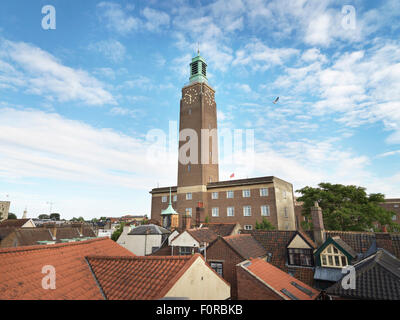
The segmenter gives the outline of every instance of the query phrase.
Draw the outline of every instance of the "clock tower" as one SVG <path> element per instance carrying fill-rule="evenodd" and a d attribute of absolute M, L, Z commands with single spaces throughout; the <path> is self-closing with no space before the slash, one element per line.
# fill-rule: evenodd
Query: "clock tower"
<path fill-rule="evenodd" d="M 219 181 L 218 154 L 217 115 L 215 99 L 215 90 L 208 84 L 207 75 L 207 65 L 204 59 L 198 54 L 190 64 L 190 82 L 182 88 L 182 98 L 180 102 L 180 122 L 179 126 L 180 138 L 179 144 L 178 179 L 178 188 L 193 187 L 193 190 L 205 192 L 207 183 Z"/>

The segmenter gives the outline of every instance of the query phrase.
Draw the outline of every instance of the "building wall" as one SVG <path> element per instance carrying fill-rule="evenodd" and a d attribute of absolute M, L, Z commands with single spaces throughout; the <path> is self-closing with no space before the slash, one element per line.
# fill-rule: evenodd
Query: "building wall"
<path fill-rule="evenodd" d="M 222 240 L 218 239 L 208 248 L 206 253 L 207 263 L 214 262 L 223 262 L 223 278 L 231 284 L 231 295 L 232 299 L 237 299 L 237 293 L 236 270 L 236 265 L 244 260 L 235 252 Z"/>
<path fill-rule="evenodd" d="M 172 241 L 171 242 L 171 246 L 178 247 L 199 247 L 199 243 L 187 232 L 185 231 L 182 233 L 176 238 Z"/>
<path fill-rule="evenodd" d="M 265 218 L 261 214 L 261 205 L 268 205 L 270 209 L 270 215 L 265 217 L 274 226 L 279 230 L 296 230 L 296 220 L 294 211 L 293 192 L 292 185 L 278 179 L 275 183 L 250 185 L 251 186 L 241 186 L 213 188 L 204 191 L 205 186 L 201 186 L 178 188 L 177 197 L 177 202 L 173 202 L 173 206 L 177 212 L 181 215 L 185 213 L 187 208 L 192 208 L 192 225 L 194 225 L 196 220 L 196 208 L 199 202 L 202 202 L 205 210 L 200 219 L 203 223 L 208 215 L 209 222 L 223 223 L 226 222 L 238 222 L 244 229 L 247 224 L 255 227 L 256 222 L 260 222 Z M 161 222 L 161 211 L 167 208 L 169 202 L 162 202 L 162 197 L 168 197 L 168 193 L 152 194 L 152 218 Z M 243 211 L 243 207 L 248 205 L 251 206 L 251 216 L 244 216 Z M 212 208 L 219 207 L 219 217 L 212 217 Z M 227 207 L 234 207 L 234 217 L 227 216 Z M 268 196 L 260 196 L 260 188 L 268 188 Z M 250 189 L 250 197 L 247 198 L 243 197 L 243 190 Z M 234 198 L 227 198 L 227 191 L 234 191 Z M 192 195 L 192 200 L 186 200 L 186 193 L 191 191 Z M 218 192 L 218 199 L 212 199 L 212 192 Z M 284 214 L 284 208 L 287 208 L 287 218 Z M 283 195 L 283 191 L 286 191 L 286 200 Z"/>
<path fill-rule="evenodd" d="M 122 233 L 117 242 L 119 244 L 131 252 L 138 256 L 143 256 L 147 254 L 152 254 L 152 247 L 160 247 L 162 235 L 126 235 L 121 239 Z M 146 252 L 145 249 L 145 244 L 146 246 Z"/>
<path fill-rule="evenodd" d="M 237 282 L 238 300 L 283 300 L 283 298 L 278 295 L 270 289 L 261 283 L 250 274 L 246 271 L 240 266 L 236 266 Z"/>
<path fill-rule="evenodd" d="M 186 297 L 192 300 L 227 300 L 230 296 L 230 286 L 208 267 L 203 259 L 200 256 L 188 269 L 169 291 L 165 297 Z"/>
<path fill-rule="evenodd" d="M 396 215 L 395 220 L 392 221 L 400 224 L 400 199 L 386 199 L 385 203 L 384 203 L 380 205 L 389 211 L 393 211 Z"/>
<path fill-rule="evenodd" d="M 8 201 L 0 201 L 0 221 L 2 221 L 8 219 L 8 215 L 10 206 L 10 202 Z"/>

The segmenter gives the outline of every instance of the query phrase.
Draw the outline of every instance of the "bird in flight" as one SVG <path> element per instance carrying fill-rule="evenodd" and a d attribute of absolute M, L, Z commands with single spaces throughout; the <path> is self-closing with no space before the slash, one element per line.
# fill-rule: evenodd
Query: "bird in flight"
<path fill-rule="evenodd" d="M 273 104 L 277 104 L 278 100 L 279 102 L 279 97 L 277 97 L 273 102 Z"/>

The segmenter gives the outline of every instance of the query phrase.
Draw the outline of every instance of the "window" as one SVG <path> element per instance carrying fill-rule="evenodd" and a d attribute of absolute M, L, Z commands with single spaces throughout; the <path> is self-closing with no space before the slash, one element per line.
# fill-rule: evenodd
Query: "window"
<path fill-rule="evenodd" d="M 219 215 L 219 209 L 217 206 L 216 208 L 212 208 L 212 216 L 214 217 L 218 217 Z"/>
<path fill-rule="evenodd" d="M 285 191 L 283 191 L 283 199 L 286 199 L 287 197 L 287 192 Z"/>
<path fill-rule="evenodd" d="M 212 192 L 212 199 L 218 199 L 218 192 Z"/>
<path fill-rule="evenodd" d="M 191 255 L 193 252 L 193 248 L 191 247 L 179 247 L 179 254 L 182 255 Z"/>
<path fill-rule="evenodd" d="M 213 182 L 212 181 L 212 177 L 209 177 L 209 183 Z"/>
<path fill-rule="evenodd" d="M 245 225 L 244 228 L 246 230 L 253 230 L 253 226 L 251 225 Z"/>
<path fill-rule="evenodd" d="M 192 208 L 186 208 L 185 211 L 187 215 L 192 216 Z"/>
<path fill-rule="evenodd" d="M 173 197 L 173 201 L 176 202 L 177 200 L 177 195 L 174 195 Z"/>
<path fill-rule="evenodd" d="M 395 203 L 394 208 L 399 208 L 399 206 L 400 205 L 396 204 Z"/>
<path fill-rule="evenodd" d="M 268 188 L 261 188 L 260 191 L 260 196 L 264 197 L 262 196 L 268 196 Z"/>
<path fill-rule="evenodd" d="M 288 209 L 286 206 L 284 209 L 284 217 L 287 218 L 288 218 Z"/>
<path fill-rule="evenodd" d="M 162 198 L 162 202 L 167 202 L 167 196 L 163 196 Z"/>
<path fill-rule="evenodd" d="M 270 216 L 270 209 L 268 205 L 264 205 L 262 206 L 261 207 L 261 215 L 264 216 Z"/>
<path fill-rule="evenodd" d="M 210 262 L 210 265 L 212 269 L 222 277 L 223 277 L 223 263 L 219 262 Z"/>
<path fill-rule="evenodd" d="M 188 172 L 191 172 L 191 165 L 189 163 L 188 168 Z"/>
<path fill-rule="evenodd" d="M 229 217 L 234 216 L 234 207 L 228 207 L 227 210 L 227 216 Z"/>
<path fill-rule="evenodd" d="M 347 257 L 341 252 L 332 244 L 329 244 L 320 255 L 321 263 L 321 265 L 326 267 L 341 268 L 346 267 L 348 264 Z"/>
<path fill-rule="evenodd" d="M 251 206 L 244 206 L 243 209 L 243 215 L 246 216 L 251 216 Z"/>
<path fill-rule="evenodd" d="M 396 221 L 397 219 L 397 215 L 393 215 L 392 218 L 393 221 Z"/>
<path fill-rule="evenodd" d="M 234 192 L 232 191 L 227 191 L 227 198 L 234 198 Z"/>
<path fill-rule="evenodd" d="M 189 109 L 188 112 L 189 115 L 193 114 L 192 113 L 192 109 Z"/>
<path fill-rule="evenodd" d="M 288 251 L 288 255 L 289 259 L 288 261 L 289 265 L 304 266 L 313 266 L 313 254 L 311 249 L 295 249 L 289 248 Z"/>
<path fill-rule="evenodd" d="M 250 197 L 250 190 L 248 189 L 244 190 L 243 191 L 243 197 L 245 198 Z"/>
<path fill-rule="evenodd" d="M 192 200 L 192 193 L 186 193 L 186 200 Z"/>

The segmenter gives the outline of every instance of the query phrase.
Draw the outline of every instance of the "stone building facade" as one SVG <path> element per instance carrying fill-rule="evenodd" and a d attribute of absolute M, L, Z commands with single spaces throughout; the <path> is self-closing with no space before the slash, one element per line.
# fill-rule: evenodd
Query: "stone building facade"
<path fill-rule="evenodd" d="M 0 201 L 0 221 L 2 221 L 8 219 L 9 210 L 10 206 L 10 202 L 8 201 Z"/>
<path fill-rule="evenodd" d="M 238 222 L 244 229 L 252 230 L 257 222 L 261 222 L 264 218 L 271 222 L 278 230 L 295 230 L 294 197 L 292 184 L 272 176 L 237 180 L 219 181 L 218 148 L 217 115 L 217 108 L 215 100 L 215 91 L 207 82 L 207 66 L 205 60 L 199 55 L 192 59 L 190 66 L 190 83 L 182 88 L 182 97 L 180 101 L 180 135 L 177 186 L 160 188 L 156 188 L 150 191 L 152 195 L 152 201 L 151 218 L 161 222 L 161 211 L 168 207 L 170 190 L 173 198 L 172 202 L 174 209 L 180 214 L 180 226 L 183 227 L 182 216 L 190 216 L 193 227 L 205 222 Z M 193 150 L 187 147 L 195 135 L 198 139 L 196 145 Z"/>

